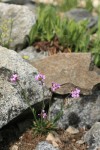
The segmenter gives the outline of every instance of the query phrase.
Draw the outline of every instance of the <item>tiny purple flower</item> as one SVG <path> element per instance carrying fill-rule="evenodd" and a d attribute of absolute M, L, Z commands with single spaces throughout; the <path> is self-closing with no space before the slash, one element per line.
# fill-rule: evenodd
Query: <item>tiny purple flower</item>
<path fill-rule="evenodd" d="M 42 110 L 41 114 L 37 114 L 40 116 L 44 119 L 48 118 L 47 117 L 47 115 L 45 111 L 46 110 Z"/>
<path fill-rule="evenodd" d="M 47 118 L 47 114 L 45 113 L 43 113 L 42 116 L 45 120 Z"/>
<path fill-rule="evenodd" d="M 35 76 L 35 80 L 44 82 L 45 78 L 45 75 L 44 75 L 40 73 L 39 74 Z"/>
<path fill-rule="evenodd" d="M 54 91 L 60 88 L 61 87 L 60 84 L 53 82 L 52 83 L 52 88 L 51 86 L 52 91 Z"/>
<path fill-rule="evenodd" d="M 13 74 L 10 78 L 10 81 L 13 82 L 17 82 L 18 80 L 19 79 L 17 74 Z"/>
<path fill-rule="evenodd" d="M 76 88 L 75 90 L 71 92 L 71 96 L 74 98 L 79 98 L 80 94 L 80 90 Z"/>

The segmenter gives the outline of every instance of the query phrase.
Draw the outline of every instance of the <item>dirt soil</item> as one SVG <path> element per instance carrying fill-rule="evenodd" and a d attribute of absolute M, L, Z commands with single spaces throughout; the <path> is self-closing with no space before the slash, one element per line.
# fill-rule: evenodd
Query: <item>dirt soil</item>
<path fill-rule="evenodd" d="M 53 55 L 57 53 L 69 53 L 67 52 L 71 53 L 73 51 L 71 49 L 65 46 L 62 46 L 59 42 L 58 38 L 56 36 L 55 39 L 49 42 L 47 41 L 42 41 L 34 42 L 33 47 L 35 47 L 35 48 L 37 52 L 44 51 L 48 51 L 48 55 Z"/>
<path fill-rule="evenodd" d="M 40 135 L 33 137 L 33 132 L 32 128 L 26 130 L 23 134 L 19 134 L 17 133 L 17 129 L 12 127 L 9 128 L 11 129 L 7 128 L 4 136 L 3 134 L 3 141 L 0 142 L 0 150 L 35 150 L 35 148 L 40 141 L 45 141 L 46 137 L 46 135 Z M 59 145 L 60 150 L 87 150 L 87 146 L 84 142 L 83 144 L 79 144 L 76 142 L 82 139 L 80 138 L 84 135 L 85 131 L 82 129 L 80 129 L 80 132 L 78 134 L 74 135 L 68 134 L 70 133 L 64 134 L 66 133 L 62 130 L 58 130 L 57 133 L 58 134 L 61 141 L 61 143 Z"/>

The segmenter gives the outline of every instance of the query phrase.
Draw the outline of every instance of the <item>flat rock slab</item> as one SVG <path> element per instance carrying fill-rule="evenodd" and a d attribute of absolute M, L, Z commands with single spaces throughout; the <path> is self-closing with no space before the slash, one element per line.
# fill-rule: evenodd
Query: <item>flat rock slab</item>
<path fill-rule="evenodd" d="M 81 21 L 88 20 L 89 22 L 87 27 L 90 28 L 96 25 L 97 25 L 98 19 L 98 17 L 96 16 L 92 16 L 92 15 L 88 10 L 80 8 L 76 8 L 78 9 L 73 9 L 69 11 L 66 13 L 65 12 L 65 16 L 69 18 L 70 19 L 74 19 L 76 22 Z"/>
<path fill-rule="evenodd" d="M 91 64 L 92 58 L 90 53 L 63 53 L 61 54 L 56 54 L 40 60 L 33 62 L 31 62 L 32 65 L 38 69 L 38 71 L 44 74 L 45 74 L 46 78 L 45 82 L 47 86 L 48 87 L 50 88 L 51 87 L 51 83 L 54 82 L 58 83 L 62 85 L 61 88 L 56 91 L 57 93 L 62 94 L 66 94 L 70 92 L 72 88 L 79 87 L 83 89 L 84 90 L 91 90 L 93 87 L 95 85 L 99 83 L 100 83 L 100 75 L 95 71 L 89 71 L 90 67 L 91 69 Z"/>

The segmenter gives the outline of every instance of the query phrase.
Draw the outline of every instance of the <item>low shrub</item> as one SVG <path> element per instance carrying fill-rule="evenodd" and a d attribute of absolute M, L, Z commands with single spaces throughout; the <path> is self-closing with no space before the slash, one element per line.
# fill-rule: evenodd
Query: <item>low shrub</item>
<path fill-rule="evenodd" d="M 36 23 L 32 28 L 29 34 L 29 43 L 31 46 L 34 42 L 41 41 L 47 41 L 51 42 L 56 38 L 58 39 L 59 45 L 63 46 L 65 48 L 70 48 L 72 52 L 73 51 L 77 52 L 80 51 L 86 51 L 87 49 L 90 38 L 89 39 L 89 34 L 87 34 L 87 21 L 84 21 L 77 24 L 76 22 L 72 20 L 73 21 L 69 21 L 65 18 L 61 19 L 59 14 L 58 16 L 56 9 L 53 9 L 55 8 L 51 6 L 46 6 L 41 9 L 40 7 L 39 12 L 38 19 Z"/>

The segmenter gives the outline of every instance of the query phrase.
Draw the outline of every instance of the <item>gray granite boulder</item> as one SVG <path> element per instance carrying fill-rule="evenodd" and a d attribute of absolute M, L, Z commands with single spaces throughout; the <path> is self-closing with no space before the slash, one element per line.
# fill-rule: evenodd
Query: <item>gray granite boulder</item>
<path fill-rule="evenodd" d="M 44 86 L 44 88 L 39 84 L 41 83 L 35 80 L 35 76 L 38 72 L 38 70 L 23 60 L 20 55 L 18 55 L 15 51 L 6 49 L 7 48 L 1 47 L 0 48 L 0 128 L 7 124 L 8 123 L 13 119 L 20 115 L 25 110 L 29 107 L 25 98 L 26 95 L 28 97 L 28 101 L 30 104 L 31 105 L 37 104 L 37 103 L 42 101 L 43 100 L 51 98 L 51 94 L 48 89 Z M 17 73 L 19 77 L 19 82 L 15 83 L 11 83 L 9 79 L 13 73 Z M 43 93 L 43 88 L 44 90 L 44 96 Z"/>
<path fill-rule="evenodd" d="M 10 38 L 10 42 L 9 47 L 12 49 L 17 50 L 20 46 L 20 49 L 24 47 L 25 43 L 24 44 L 25 36 L 30 33 L 28 32 L 30 31 L 32 26 L 34 25 L 36 21 L 36 17 L 34 13 L 26 6 L 10 4 L 0 3 L 0 25 L 3 26 L 5 24 L 7 24 L 7 28 L 6 31 L 2 31 L 7 35 L 5 39 L 5 37 L 3 37 L 5 41 L 5 42 L 9 41 Z M 6 23 L 3 22 L 7 21 L 6 22 Z M 2 46 L 2 43 L 1 44 Z"/>
<path fill-rule="evenodd" d="M 88 10 L 81 8 L 75 8 L 77 9 L 73 9 L 65 13 L 66 14 L 64 15 L 70 19 L 72 19 L 76 21 L 76 22 L 81 21 L 88 20 L 89 22 L 87 27 L 90 28 L 96 25 L 97 25 L 98 19 L 98 17 L 96 16 L 92 16 L 92 15 Z"/>
<path fill-rule="evenodd" d="M 90 128 L 95 122 L 100 121 L 100 87 L 98 92 L 95 91 L 93 94 L 90 95 L 86 95 L 79 98 L 71 98 L 66 96 L 66 98 L 62 98 L 58 96 L 54 98 L 54 102 L 50 108 L 50 120 L 51 118 L 53 119 L 61 110 L 61 105 L 62 107 L 63 114 L 62 116 L 57 123 L 57 127 L 59 127 L 63 129 L 67 128 L 70 125 L 76 127 L 82 127 Z"/>
<path fill-rule="evenodd" d="M 34 2 L 30 0 L 2 0 L 3 3 L 11 4 L 22 5 L 27 6 L 31 11 L 35 12 L 36 8 L 35 2 Z"/>
<path fill-rule="evenodd" d="M 96 122 L 88 132 L 87 131 L 84 137 L 84 141 L 89 145 L 89 150 L 95 150 L 100 149 L 100 122 Z"/>
<path fill-rule="evenodd" d="M 0 0 L 5 3 L 14 4 L 23 5 L 31 1 L 29 0 Z"/>
<path fill-rule="evenodd" d="M 25 60 L 32 61 L 36 61 L 36 60 L 44 58 L 48 56 L 48 52 L 44 51 L 38 52 L 36 50 L 33 46 L 31 46 L 27 47 L 26 49 L 24 49 L 18 53 L 22 56 L 22 58 L 26 59 L 25 58 L 27 59 Z"/>
<path fill-rule="evenodd" d="M 54 148 L 53 145 L 45 141 L 41 141 L 43 142 L 40 142 L 37 146 L 35 150 L 60 150 L 58 148 Z"/>

